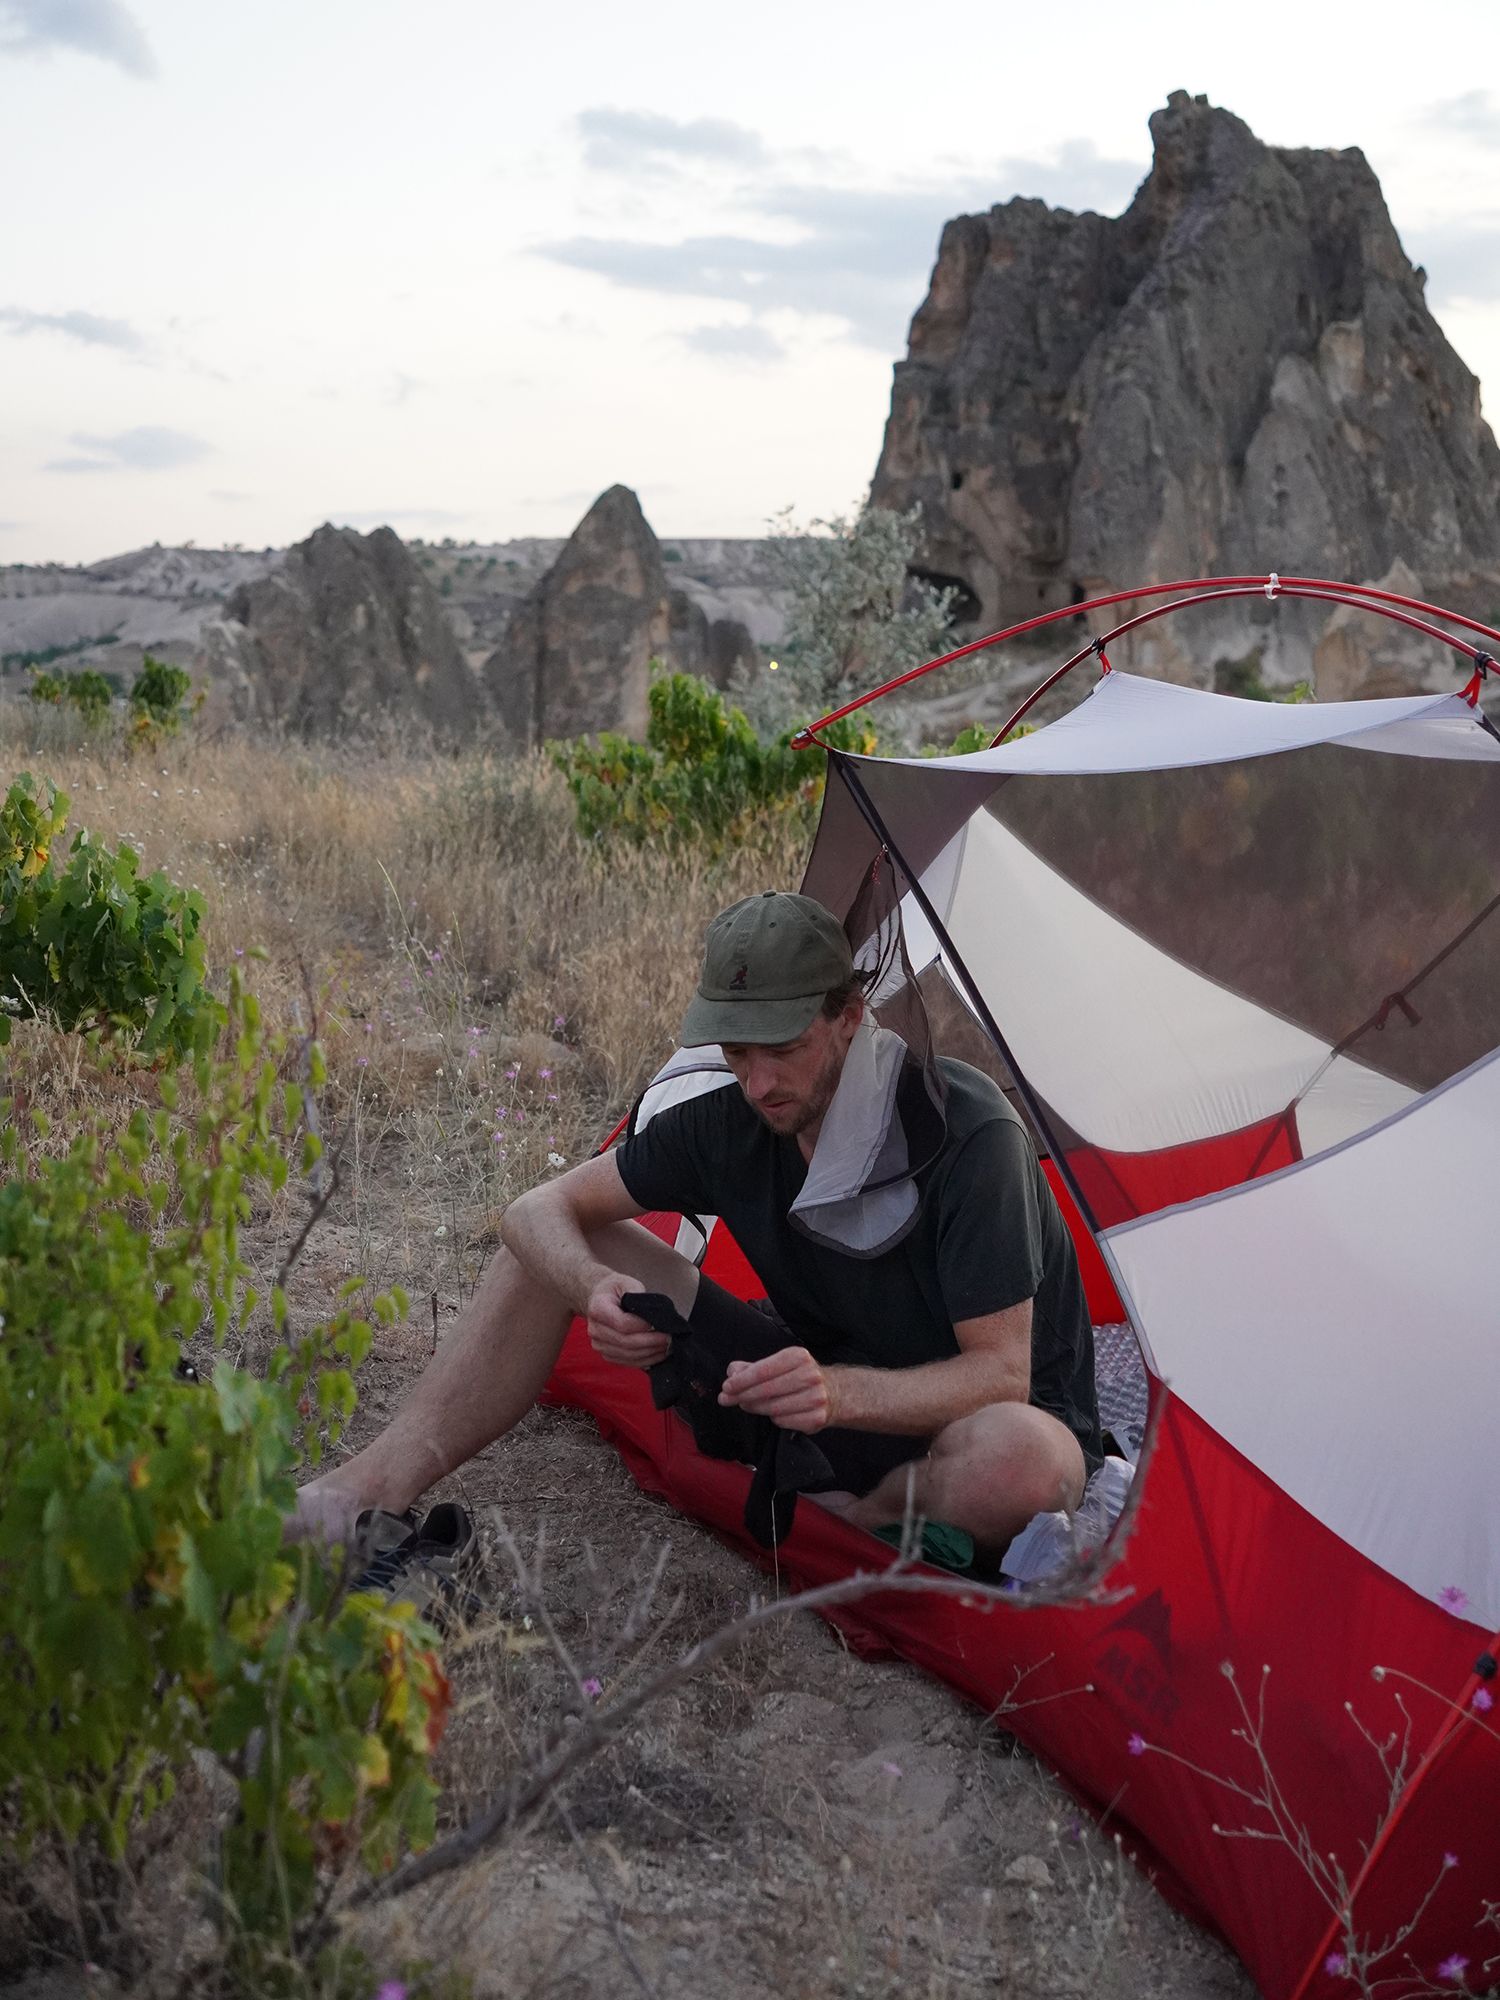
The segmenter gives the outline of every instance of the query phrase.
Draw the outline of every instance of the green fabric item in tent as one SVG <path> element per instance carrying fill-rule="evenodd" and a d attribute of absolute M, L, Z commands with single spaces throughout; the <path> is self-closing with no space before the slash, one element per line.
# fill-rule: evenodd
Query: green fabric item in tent
<path fill-rule="evenodd" d="M 930 1521 L 922 1523 L 920 1553 L 922 1560 L 932 1565 L 959 1573 L 969 1573 L 974 1568 L 975 1548 L 973 1537 L 966 1531 L 943 1521 Z M 899 1549 L 902 1541 L 903 1529 L 901 1524 L 892 1524 L 872 1530 L 880 1539 Z"/>

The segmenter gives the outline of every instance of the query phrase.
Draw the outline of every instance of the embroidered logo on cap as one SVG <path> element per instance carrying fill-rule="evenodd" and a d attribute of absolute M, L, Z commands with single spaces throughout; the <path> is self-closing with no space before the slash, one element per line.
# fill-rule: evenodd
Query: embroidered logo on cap
<path fill-rule="evenodd" d="M 729 983 L 730 991 L 744 991 L 747 985 L 748 965 L 742 962 L 735 971 Z"/>

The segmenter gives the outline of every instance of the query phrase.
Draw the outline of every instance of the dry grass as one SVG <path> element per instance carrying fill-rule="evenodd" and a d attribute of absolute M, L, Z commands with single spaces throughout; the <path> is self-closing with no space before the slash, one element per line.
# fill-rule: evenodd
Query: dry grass
<path fill-rule="evenodd" d="M 204 892 L 209 962 L 219 976 L 244 963 L 273 1031 L 300 1035 L 314 1011 L 331 1070 L 325 1117 L 346 1139 L 337 1267 L 428 1294 L 471 1284 L 490 1218 L 522 1189 L 598 1143 L 665 1055 L 695 977 L 699 940 L 712 912 L 756 887 L 795 885 L 802 863 L 798 832 L 711 863 L 621 847 L 593 848 L 575 833 L 566 788 L 544 761 L 506 762 L 484 752 L 450 758 L 425 747 L 313 747 L 230 734 L 200 743 L 189 736 L 134 756 L 100 750 L 65 713 L 18 704 L 0 710 L 5 782 L 29 767 L 71 795 L 70 827 L 137 848 L 143 865 Z M 154 1095 L 154 1079 L 97 1062 L 80 1039 L 27 1028 L 16 1038 L 5 1089 L 50 1114 L 59 1137 L 75 1124 L 84 1100 L 117 1103 L 121 1115 Z"/>

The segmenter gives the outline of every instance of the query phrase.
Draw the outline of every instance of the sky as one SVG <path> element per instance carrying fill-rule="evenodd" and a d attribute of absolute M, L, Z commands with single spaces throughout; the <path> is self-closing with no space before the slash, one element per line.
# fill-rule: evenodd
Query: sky
<path fill-rule="evenodd" d="M 753 536 L 782 508 L 807 521 L 857 506 L 878 458 L 891 381 L 946 218 L 1019 195 L 1117 214 L 1149 166 L 1148 117 L 1175 87 L 1208 94 L 1275 145 L 1363 147 L 1409 254 L 1429 271 L 1428 303 L 1500 412 L 1500 6 L 1489 0 L 1433 0 L 1422 9 L 1269 0 L 1253 10 L 1100 0 L 1060 7 L 954 0 L 932 12 L 885 0 L 769 0 L 734 10 L 677 0 L 519 8 L 489 0 L 0 0 L 0 562 L 89 561 L 152 541 L 281 546 L 328 520 L 459 540 L 566 534 L 606 485 L 633 485 L 659 534 Z"/>

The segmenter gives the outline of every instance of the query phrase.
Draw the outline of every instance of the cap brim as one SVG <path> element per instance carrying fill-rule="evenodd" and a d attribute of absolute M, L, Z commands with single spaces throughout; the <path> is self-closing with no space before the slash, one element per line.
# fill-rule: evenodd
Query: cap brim
<path fill-rule="evenodd" d="M 713 1000 L 696 993 L 684 1017 L 680 1037 L 682 1046 L 759 1044 L 774 1045 L 796 1040 L 820 1013 L 825 995 L 821 993 L 784 999 Z"/>

